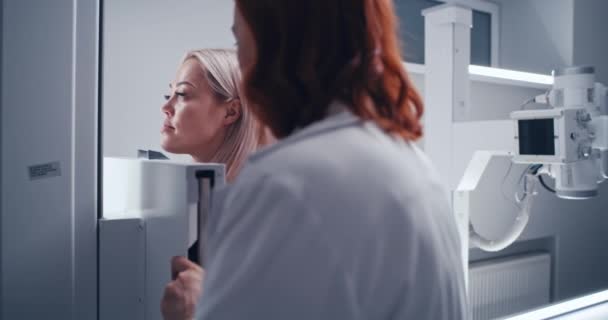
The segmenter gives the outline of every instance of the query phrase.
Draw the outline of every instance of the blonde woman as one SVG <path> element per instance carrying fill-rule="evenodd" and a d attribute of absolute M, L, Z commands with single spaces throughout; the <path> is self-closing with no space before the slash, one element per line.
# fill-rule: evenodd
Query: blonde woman
<path fill-rule="evenodd" d="M 170 93 L 165 96 L 166 102 L 161 109 L 165 116 L 161 132 L 161 145 L 165 151 L 177 154 L 189 154 L 195 162 L 225 163 L 227 181 L 231 182 L 235 179 L 248 156 L 262 146 L 273 140 L 267 129 L 260 125 L 243 102 L 240 91 L 241 75 L 235 51 L 220 49 L 203 49 L 189 52 L 183 58 L 174 80 L 170 85 Z M 192 291 L 200 290 L 204 274 L 202 268 L 184 257 L 174 257 L 188 271 L 181 274 L 180 278 L 187 279 Z"/>
<path fill-rule="evenodd" d="M 170 93 L 165 96 L 166 102 L 162 107 L 165 118 L 161 131 L 161 144 L 164 150 L 176 154 L 188 154 L 197 162 L 207 162 L 224 163 L 226 167 L 226 177 L 229 182 L 233 181 L 247 157 L 266 141 L 264 131 L 242 100 L 239 86 L 241 76 L 236 54 L 233 50 L 215 49 L 204 49 L 188 52 L 184 57 L 174 80 L 170 85 Z"/>

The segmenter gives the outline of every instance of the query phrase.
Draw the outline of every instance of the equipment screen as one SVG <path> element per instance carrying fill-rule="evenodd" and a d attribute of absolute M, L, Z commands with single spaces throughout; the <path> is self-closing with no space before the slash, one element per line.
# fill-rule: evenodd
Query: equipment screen
<path fill-rule="evenodd" d="M 518 124 L 519 144 L 519 154 L 524 155 L 555 155 L 554 119 L 519 120 Z"/>

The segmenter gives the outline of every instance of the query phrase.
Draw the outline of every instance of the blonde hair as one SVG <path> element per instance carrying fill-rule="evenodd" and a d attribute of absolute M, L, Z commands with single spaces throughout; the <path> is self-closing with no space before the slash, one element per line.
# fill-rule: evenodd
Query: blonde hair
<path fill-rule="evenodd" d="M 265 131 L 246 105 L 240 91 L 241 74 L 235 51 L 226 49 L 202 49 L 188 52 L 183 59 L 182 64 L 191 58 L 197 61 L 204 70 L 205 77 L 218 100 L 224 102 L 231 102 L 238 101 L 241 105 L 241 117 L 228 127 L 224 140 L 209 162 L 224 163 L 226 166 L 226 176 L 228 181 L 232 181 L 238 173 L 249 155 L 265 143 Z"/>

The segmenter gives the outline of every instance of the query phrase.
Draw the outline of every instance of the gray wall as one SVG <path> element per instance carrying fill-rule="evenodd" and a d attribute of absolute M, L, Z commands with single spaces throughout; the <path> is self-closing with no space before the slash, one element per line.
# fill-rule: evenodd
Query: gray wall
<path fill-rule="evenodd" d="M 561 200 L 548 203 L 546 212 L 556 212 L 555 223 L 560 229 L 562 235 L 558 243 L 558 248 L 569 253 L 563 258 L 562 269 L 556 270 L 561 278 L 560 291 L 574 295 L 592 289 L 608 288 L 608 255 L 605 254 L 608 242 L 608 185 L 606 181 L 600 190 L 601 198 L 583 202 L 572 202 Z M 592 65 L 596 67 L 596 80 L 608 85 L 608 44 L 606 33 L 608 29 L 608 1 L 602 0 L 575 0 L 574 5 L 574 26 L 572 44 L 573 58 L 572 65 Z M 584 244 L 584 250 L 574 244 L 577 242 Z M 578 269 L 575 273 L 573 266 Z"/>
<path fill-rule="evenodd" d="M 605 15 L 608 11 L 608 1 L 601 0 L 492 0 L 500 5 L 501 15 L 500 66 L 505 68 L 549 74 L 551 70 L 557 67 L 572 65 L 596 65 L 597 79 L 604 83 L 608 82 L 608 45 L 603 34 L 608 28 L 608 20 Z"/>
<path fill-rule="evenodd" d="M 605 254 L 608 242 L 608 200 L 608 182 L 600 186 L 600 196 L 594 199 L 583 201 L 575 201 L 558 199 L 553 195 L 543 190 L 534 206 L 533 213 L 528 229 L 523 236 L 527 238 L 541 238 L 554 235 L 556 252 L 555 261 L 555 293 L 557 299 L 565 299 L 596 291 L 608 289 L 608 255 Z"/>
<path fill-rule="evenodd" d="M 573 59 L 574 7 L 575 0 L 492 0 L 500 5 L 501 16 L 500 25 L 500 66 L 504 68 L 549 74 L 554 68 L 572 64 Z"/>
<path fill-rule="evenodd" d="M 209 47 L 234 48 L 234 40 L 231 31 L 234 1 L 224 0 L 186 0 L 177 2 L 168 0 L 105 0 L 103 42 L 104 40 L 103 73 L 103 148 L 105 156 L 135 156 L 137 148 L 160 150 L 160 129 L 163 117 L 159 110 L 164 102 L 163 95 L 168 92 L 168 84 L 173 80 L 181 59 L 188 50 Z"/>
<path fill-rule="evenodd" d="M 573 63 L 577 65 L 594 65 L 596 69 L 597 80 L 608 86 L 608 44 L 606 32 L 608 31 L 608 1 L 602 0 L 580 0 L 575 1 L 574 16 L 575 27 L 574 32 L 574 52 Z"/>

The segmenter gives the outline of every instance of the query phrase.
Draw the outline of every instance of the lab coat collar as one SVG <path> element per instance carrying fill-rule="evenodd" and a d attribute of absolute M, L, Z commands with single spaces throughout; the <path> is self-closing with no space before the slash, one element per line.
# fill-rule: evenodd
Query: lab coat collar
<path fill-rule="evenodd" d="M 289 136 L 280 140 L 274 144 L 261 150 L 250 156 L 249 161 L 255 162 L 261 159 L 267 155 L 283 147 L 304 139 L 320 134 L 330 132 L 342 128 L 351 126 L 363 122 L 360 118 L 356 116 L 341 102 L 334 101 L 329 105 L 327 117 L 311 124 L 301 129 L 296 129 L 296 131 Z"/>

